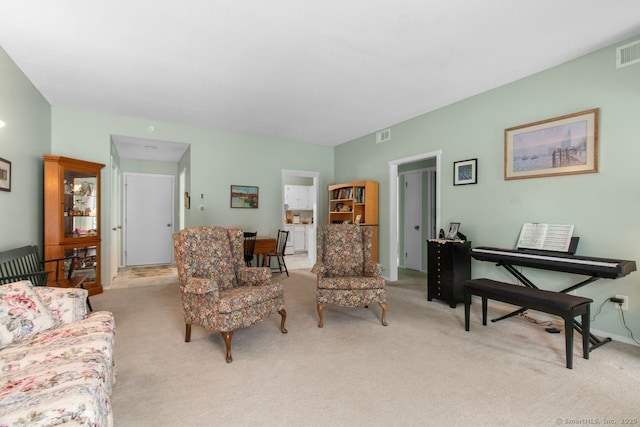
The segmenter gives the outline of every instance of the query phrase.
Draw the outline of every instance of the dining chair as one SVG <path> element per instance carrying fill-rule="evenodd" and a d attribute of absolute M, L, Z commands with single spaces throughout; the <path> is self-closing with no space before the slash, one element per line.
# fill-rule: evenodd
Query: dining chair
<path fill-rule="evenodd" d="M 279 271 L 279 273 L 283 273 L 283 267 L 288 278 L 289 276 L 288 270 L 284 259 L 285 255 L 285 249 L 289 234 L 289 231 L 282 230 L 278 230 L 276 245 L 276 252 L 272 253 L 266 254 L 267 258 L 267 265 L 271 268 L 271 258 L 275 257 L 278 263 L 278 267 L 272 267 L 272 271 Z"/>
<path fill-rule="evenodd" d="M 254 253 L 256 240 L 257 232 L 244 232 L 244 260 L 247 267 L 251 267 L 253 263 Z"/>

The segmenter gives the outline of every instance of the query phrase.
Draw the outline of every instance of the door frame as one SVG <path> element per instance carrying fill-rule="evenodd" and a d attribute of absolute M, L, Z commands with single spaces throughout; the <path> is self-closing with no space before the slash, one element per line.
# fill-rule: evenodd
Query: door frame
<path fill-rule="evenodd" d="M 436 204 L 435 209 L 436 225 L 436 229 L 440 229 L 441 217 L 441 179 L 437 179 L 441 174 L 441 163 L 442 150 L 434 151 L 394 160 L 389 161 L 389 221 L 388 225 L 389 231 L 389 269 L 386 280 L 393 281 L 398 281 L 398 181 L 398 166 L 403 164 L 412 163 L 430 158 L 436 158 Z"/>

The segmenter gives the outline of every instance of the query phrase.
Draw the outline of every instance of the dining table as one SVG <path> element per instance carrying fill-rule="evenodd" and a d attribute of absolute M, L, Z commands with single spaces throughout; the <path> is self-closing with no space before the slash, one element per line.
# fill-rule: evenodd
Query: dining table
<path fill-rule="evenodd" d="M 257 236 L 255 241 L 254 254 L 257 258 L 257 266 L 266 266 L 267 258 L 266 254 L 274 254 L 276 251 L 276 238 L 269 236 Z M 260 261 L 262 256 L 262 262 Z"/>

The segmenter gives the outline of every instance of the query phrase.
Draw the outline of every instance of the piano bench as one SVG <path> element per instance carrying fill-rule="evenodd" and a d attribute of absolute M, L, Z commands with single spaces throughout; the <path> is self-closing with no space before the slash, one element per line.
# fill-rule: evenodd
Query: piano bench
<path fill-rule="evenodd" d="M 583 355 L 584 359 L 589 359 L 590 307 L 593 299 L 558 292 L 543 290 L 506 283 L 484 278 L 468 280 L 464 282 L 465 324 L 465 330 L 469 332 L 470 320 L 470 308 L 472 295 L 480 296 L 482 300 L 482 317 L 483 325 L 487 325 L 487 300 L 490 299 L 518 306 L 559 316 L 564 319 L 565 327 L 566 361 L 566 367 L 572 370 L 573 358 L 573 349 L 574 319 L 577 315 L 582 317 L 582 324 L 580 328 L 583 339 Z"/>

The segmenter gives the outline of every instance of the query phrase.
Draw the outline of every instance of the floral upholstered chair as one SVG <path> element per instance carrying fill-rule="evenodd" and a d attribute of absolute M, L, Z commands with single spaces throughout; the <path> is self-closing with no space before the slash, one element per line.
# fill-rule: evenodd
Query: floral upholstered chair
<path fill-rule="evenodd" d="M 387 311 L 385 281 L 380 275 L 377 264 L 372 259 L 372 251 L 373 231 L 371 227 L 361 226 L 353 224 L 331 224 L 322 229 L 318 227 L 317 236 L 317 261 L 312 270 L 317 276 L 317 309 L 319 317 L 318 327 L 323 327 L 323 310 L 326 303 L 346 307 L 366 307 L 370 304 L 377 303 L 382 307 L 382 324 L 387 327 L 386 316 Z"/>
<path fill-rule="evenodd" d="M 209 226 L 201 226 L 182 230 L 173 236 L 175 255 L 181 290 L 186 328 L 184 341 L 189 343 L 192 325 L 200 326 L 221 333 L 226 345 L 226 362 L 232 362 L 231 341 L 234 330 L 252 325 L 267 318 L 273 313 L 278 312 L 281 316 L 280 328 L 282 333 L 288 333 L 285 328 L 286 312 L 284 308 L 284 286 L 280 283 L 271 283 L 271 270 L 266 267 L 246 267 L 244 259 L 244 248 L 243 233 L 240 229 Z"/>

